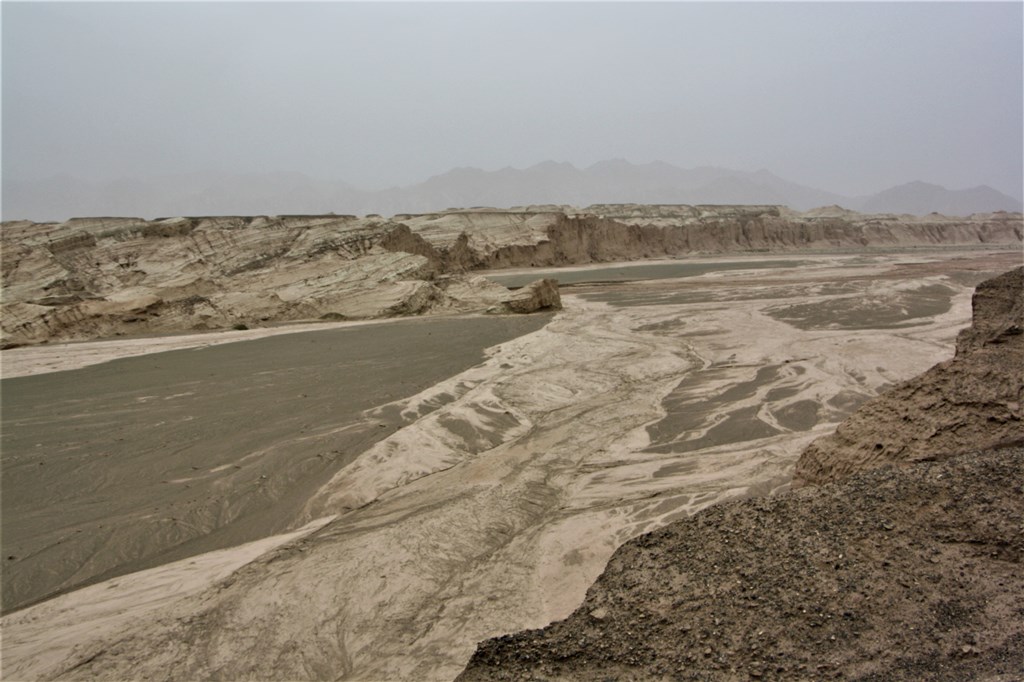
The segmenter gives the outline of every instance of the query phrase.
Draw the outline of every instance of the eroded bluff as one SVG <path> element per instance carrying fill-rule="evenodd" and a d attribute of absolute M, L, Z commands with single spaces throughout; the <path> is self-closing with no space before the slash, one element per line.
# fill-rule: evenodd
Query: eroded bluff
<path fill-rule="evenodd" d="M 600 205 L 581 210 L 569 207 L 463 210 L 393 217 L 313 216 L 196 217 L 147 220 L 132 218 L 78 218 L 60 224 L 11 221 L 2 224 L 2 343 L 6 345 L 124 335 L 253 326 L 301 320 L 359 318 L 452 311 L 526 311 L 559 305 L 547 287 L 533 288 L 537 301 L 464 273 L 479 269 L 606 262 L 707 253 L 961 244 L 1020 244 L 1022 237 L 1021 214 L 978 214 L 967 218 L 892 216 L 863 216 L 834 207 L 800 214 L 775 206 L 668 206 Z"/>
<path fill-rule="evenodd" d="M 832 433 L 813 442 L 800 456 L 794 474 L 796 484 L 820 484 L 844 478 L 854 472 L 889 464 L 899 464 L 928 459 L 944 458 L 977 449 L 1024 443 L 1024 267 L 1020 267 L 979 284 L 972 298 L 972 325 L 958 334 L 956 356 L 866 402 Z"/>

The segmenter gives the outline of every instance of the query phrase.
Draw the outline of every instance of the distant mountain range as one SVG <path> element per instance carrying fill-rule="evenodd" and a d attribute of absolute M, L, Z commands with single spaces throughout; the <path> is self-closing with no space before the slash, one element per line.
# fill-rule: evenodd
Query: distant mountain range
<path fill-rule="evenodd" d="M 742 204 L 780 204 L 802 211 L 831 204 L 866 213 L 905 213 L 922 215 L 933 212 L 958 216 L 1001 210 L 1022 211 L 1022 202 L 987 186 L 956 190 L 916 181 L 866 196 L 849 197 L 787 181 L 766 170 L 750 172 L 709 166 L 685 169 L 662 162 L 633 164 L 623 160 L 608 160 L 581 170 L 568 163 L 544 162 L 525 169 L 506 168 L 494 171 L 459 167 L 415 185 L 369 192 L 341 183 L 326 183 L 299 173 L 238 174 L 202 173 L 96 183 L 65 175 L 35 182 L 3 181 L 2 219 L 62 220 L 77 216 L 131 216 L 154 218 L 159 216 L 320 213 L 393 215 L 399 213 L 418 213 L 472 206 L 507 207 L 536 204 L 565 204 L 583 207 L 598 203 Z"/>

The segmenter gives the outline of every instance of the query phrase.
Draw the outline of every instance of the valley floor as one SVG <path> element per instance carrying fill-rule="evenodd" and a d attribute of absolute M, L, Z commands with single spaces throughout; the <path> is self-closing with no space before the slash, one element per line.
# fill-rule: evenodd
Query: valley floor
<path fill-rule="evenodd" d="M 951 356 L 956 333 L 969 323 L 972 286 L 1019 263 L 1018 251 L 766 257 L 681 278 L 574 284 L 562 290 L 564 310 L 549 318 L 466 318 L 432 338 L 442 319 L 389 322 L 119 360 L 161 366 L 151 381 L 117 397 L 114 378 L 101 420 L 85 395 L 48 419 L 9 407 L 8 399 L 60 402 L 63 381 L 91 381 L 94 375 L 66 371 L 4 380 L 4 520 L 5 596 L 20 561 L 33 561 L 33 572 L 47 576 L 50 565 L 115 556 L 112 574 L 134 569 L 152 528 L 136 522 L 141 512 L 172 516 L 168 542 L 187 536 L 194 551 L 151 555 L 150 567 L 4 615 L 3 668 L 8 679 L 75 678 L 453 679 L 463 668 L 479 640 L 545 624 L 572 613 L 615 549 L 632 537 L 719 502 L 784 490 L 800 450 L 882 389 Z M 184 425 L 206 414 L 233 414 L 242 379 L 255 381 L 236 422 L 223 418 L 219 440 L 189 440 L 187 453 L 171 449 L 147 463 L 152 490 L 177 486 L 213 500 L 171 515 L 129 496 L 93 515 L 85 543 L 73 539 L 71 521 L 45 517 L 20 490 L 42 485 L 67 498 L 44 501 L 55 510 L 105 497 L 124 477 L 131 454 L 153 442 L 183 443 L 160 435 L 160 425 L 131 416 L 155 394 Z M 32 457 L 57 449 L 103 472 L 87 491 Z M 247 527 L 237 542 L 302 531 L 262 545 L 202 545 L 217 533 L 181 531 L 190 518 L 217 519 L 211 528 Z M 344 411 L 334 403 L 345 382 L 328 380 L 328 372 L 362 372 L 368 379 Z M 225 379 L 170 392 L 167 377 L 199 366 Z M 419 373 L 419 384 L 385 361 L 390 357 L 451 368 Z M 343 347 L 351 333 L 381 353 L 357 366 Z M 19 357 L 45 368 L 47 351 L 34 348 L 3 352 L 4 370 Z M 325 333 L 337 344 L 328 356 L 290 355 Z M 14 550 L 11 538 L 39 536 L 37 523 L 50 523 L 53 530 L 41 547 Z M 108 448 L 128 419 L 150 427 L 131 433 L 132 448 Z M 415 340 L 405 359 L 387 349 L 399 337 Z M 270 519 L 255 512 L 267 500 L 284 500 Z M 276 450 L 260 444 L 264 427 L 275 433 Z M 322 465 L 311 460 L 334 449 L 346 452 Z M 195 562 L 217 567 L 196 578 Z M 491 342 L 479 329 L 497 323 Z M 178 574 L 184 588 L 167 595 Z M 84 555 L 66 554 L 77 541 Z"/>

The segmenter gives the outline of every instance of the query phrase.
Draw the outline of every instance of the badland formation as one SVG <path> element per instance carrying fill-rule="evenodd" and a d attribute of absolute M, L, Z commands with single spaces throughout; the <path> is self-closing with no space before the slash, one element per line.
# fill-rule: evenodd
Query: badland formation
<path fill-rule="evenodd" d="M 1000 212 L 957 217 L 854 213 L 835 206 L 799 213 L 781 206 L 601 205 L 452 210 L 421 215 L 105 218 L 3 223 L 3 667 L 5 679 L 351 679 L 355 680 L 682 679 L 1015 679 L 1024 668 L 1023 572 L 1024 540 L 1024 279 L 1021 214 Z"/>
<path fill-rule="evenodd" d="M 309 319 L 344 319 L 476 310 L 528 312 L 558 304 L 551 288 L 512 294 L 471 274 L 480 269 L 553 266 L 695 255 L 945 245 L 1015 244 L 1021 242 L 1021 214 L 977 214 L 966 218 L 863 215 L 835 207 L 798 214 L 777 206 L 679 206 L 597 205 L 586 208 L 540 207 L 502 211 L 482 209 L 396 217 L 290 216 L 175 218 L 148 221 L 128 218 L 73 219 L 61 224 L 10 222 L 3 224 L 3 344 L 13 344 L 251 326 Z"/>

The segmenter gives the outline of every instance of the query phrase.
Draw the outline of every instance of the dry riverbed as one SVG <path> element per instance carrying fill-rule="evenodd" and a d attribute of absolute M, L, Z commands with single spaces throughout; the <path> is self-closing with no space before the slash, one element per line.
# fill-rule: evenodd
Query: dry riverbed
<path fill-rule="evenodd" d="M 483 638 L 547 624 L 572 612 L 615 548 L 627 539 L 720 501 L 784 490 L 800 449 L 878 391 L 951 356 L 956 332 L 969 322 L 972 284 L 1020 263 L 1017 252 L 760 257 L 686 276 L 601 284 L 576 283 L 562 290 L 565 309 L 553 317 L 399 321 L 137 357 L 67 372 L 4 380 L 4 540 L 5 592 L 36 580 L 9 571 L 23 560 L 37 563 L 22 575 L 49 575 L 52 556 L 64 589 L 82 577 L 81 567 L 114 561 L 91 577 L 167 563 L 299 528 L 320 518 L 333 520 L 239 567 L 160 604 L 125 597 L 114 614 L 89 605 L 123 591 L 127 576 L 75 592 L 4 616 L 4 667 L 26 678 L 58 677 L 452 679 Z M 74 612 L 77 628 L 55 650 L 37 633 Z M 136 556 L 153 537 L 166 544 L 159 552 Z M 296 349 L 328 342 L 332 348 L 291 356 Z M 186 425 L 209 416 L 208 436 Z M 594 266 L 589 277 L 606 281 L 609 266 Z M 147 574 L 135 573 L 131 585 L 137 591 Z M 78 627 L 92 613 L 102 613 L 90 627 Z M 364 361 L 355 347 L 373 350 Z"/>

